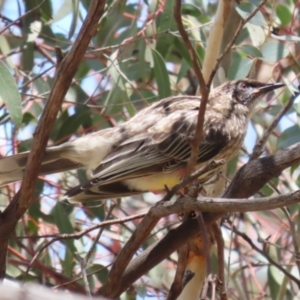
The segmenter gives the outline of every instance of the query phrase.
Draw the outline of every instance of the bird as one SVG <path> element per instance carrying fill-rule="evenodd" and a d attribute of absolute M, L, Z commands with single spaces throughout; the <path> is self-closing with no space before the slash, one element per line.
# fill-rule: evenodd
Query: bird
<path fill-rule="evenodd" d="M 182 95 L 165 98 L 143 109 L 127 121 L 116 126 L 91 133 L 60 145 L 47 148 L 44 155 L 39 175 L 43 175 L 81 168 L 89 169 L 91 173 L 90 179 L 66 192 L 64 199 L 71 203 L 75 203 L 123 197 L 150 191 L 155 192 L 162 192 L 174 186 L 184 177 L 188 161 L 191 155 L 191 140 L 195 135 L 200 104 L 201 96 L 191 96 Z M 202 134 L 195 169 L 201 168 L 213 160 L 218 160 L 222 159 L 227 162 L 234 157 L 242 146 L 249 122 L 257 102 L 268 93 L 285 85 L 281 83 L 264 83 L 250 79 L 228 81 L 210 91 L 205 114 Z M 21 180 L 27 162 L 28 152 L 0 158 L 0 186 Z M 208 174 L 204 180 L 208 180 L 214 174 Z"/>

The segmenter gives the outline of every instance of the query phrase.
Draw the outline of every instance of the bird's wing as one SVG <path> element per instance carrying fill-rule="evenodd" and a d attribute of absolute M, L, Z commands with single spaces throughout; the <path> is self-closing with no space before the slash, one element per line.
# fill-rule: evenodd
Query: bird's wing
<path fill-rule="evenodd" d="M 191 154 L 190 140 L 194 137 L 199 107 L 199 97 L 176 97 L 178 98 L 166 99 L 161 101 L 138 114 L 127 122 L 123 124 L 122 133 L 126 138 L 116 145 L 113 148 L 105 157 L 97 167 L 93 168 L 92 179 L 88 182 L 73 188 L 66 194 L 65 198 L 72 202 L 80 202 L 84 201 L 105 199 L 115 197 L 120 197 L 153 189 L 149 187 L 146 177 L 144 182 L 142 178 L 149 175 L 158 174 L 154 177 L 159 181 L 159 185 L 163 187 L 166 183 L 161 181 L 168 180 L 172 177 L 171 173 L 177 170 L 184 169 Z M 207 122 L 213 119 L 209 114 L 214 113 L 207 109 L 204 125 L 203 137 L 200 144 L 198 156 L 198 163 L 203 163 L 215 157 L 223 148 L 227 142 L 228 136 L 222 134 L 222 130 L 215 131 L 216 126 Z M 175 177 L 176 183 L 180 177 Z M 128 181 L 132 181 L 129 187 Z M 161 176 L 165 173 L 167 177 Z M 142 189 L 139 183 L 143 184 Z M 224 124 L 218 124 L 222 127 Z"/>
<path fill-rule="evenodd" d="M 188 137 L 177 132 L 173 132 L 172 134 L 166 135 L 164 140 L 161 135 L 157 141 L 152 135 L 152 139 L 141 136 L 139 138 L 135 137 L 134 141 L 127 141 L 115 150 L 110 153 L 94 172 L 93 179 L 68 191 L 65 197 L 69 201 L 73 203 L 91 200 L 98 200 L 110 198 L 122 197 L 140 193 L 144 191 L 150 190 L 147 176 L 143 179 L 144 176 L 157 174 L 159 179 L 166 180 L 170 180 L 165 177 L 160 177 L 159 174 L 164 173 L 166 174 L 186 167 L 186 164 L 191 154 L 191 150 Z M 222 150 L 226 143 L 226 137 L 213 140 L 203 139 L 200 146 L 198 156 L 198 163 L 203 163 L 213 158 Z M 134 185 L 128 186 L 126 182 L 131 179 L 135 179 L 140 178 Z M 162 189 L 167 182 L 160 182 Z M 141 188 L 140 184 L 144 185 Z"/>
<path fill-rule="evenodd" d="M 162 173 L 167 174 L 177 170 L 184 169 L 191 154 L 191 150 L 190 143 L 194 136 L 197 120 L 199 104 L 199 98 L 194 97 L 178 99 L 177 103 L 173 98 L 170 104 L 166 105 L 167 98 L 143 111 L 143 114 L 138 114 L 123 125 L 127 138 L 114 147 L 94 170 L 92 174 L 93 178 L 88 182 L 74 188 L 67 193 L 65 198 L 73 202 L 83 201 L 91 199 L 104 199 L 112 197 L 119 197 L 147 190 L 147 183 L 143 189 L 137 186 L 133 189 L 126 185 L 127 180 L 140 178 L 145 176 Z M 227 135 L 221 135 L 219 131 L 215 132 L 215 128 L 211 128 L 209 123 L 205 121 L 203 137 L 200 144 L 198 156 L 198 163 L 203 163 L 215 157 L 223 148 L 227 142 Z M 209 121 L 211 117 L 204 119 Z M 149 126 L 145 128 L 148 121 Z M 210 113 L 209 110 L 206 115 Z"/>
<path fill-rule="evenodd" d="M 185 167 L 191 153 L 190 143 L 194 136 L 198 112 L 197 110 L 186 110 L 184 111 L 178 110 L 170 114 L 159 120 L 145 132 L 128 139 L 122 143 L 108 154 L 98 167 L 93 170 L 94 184 L 105 184 L 162 172 L 168 173 Z M 208 129 L 209 125 L 206 121 L 204 124 L 204 134 L 201 142 L 198 154 L 198 163 L 206 162 L 216 156 L 227 143 L 227 136 L 215 132 L 214 129 Z"/>

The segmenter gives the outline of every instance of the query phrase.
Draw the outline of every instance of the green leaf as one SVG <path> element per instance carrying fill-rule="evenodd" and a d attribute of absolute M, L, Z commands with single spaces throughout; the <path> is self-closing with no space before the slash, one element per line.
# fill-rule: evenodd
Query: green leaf
<path fill-rule="evenodd" d="M 6 37 L 4 35 L 0 35 L 0 50 L 4 56 L 6 56 L 6 58 L 5 60 L 10 68 L 13 69 L 14 69 L 15 65 L 11 57 L 6 55 L 11 52 L 11 48 Z"/>
<path fill-rule="evenodd" d="M 262 57 L 262 55 L 261 51 L 257 48 L 251 45 L 243 45 L 241 48 L 242 51 L 248 55 L 254 58 L 258 57 Z"/>
<path fill-rule="evenodd" d="M 292 18 L 292 16 L 291 12 L 288 8 L 287 6 L 280 4 L 276 6 L 276 13 L 278 17 L 279 18 L 282 25 L 287 25 L 291 22 Z"/>
<path fill-rule="evenodd" d="M 236 6 L 236 10 L 240 16 L 244 19 L 246 19 L 256 8 L 256 6 L 250 3 L 243 2 Z M 262 26 L 266 25 L 266 23 L 263 14 L 259 11 L 250 19 L 249 23 L 258 26 Z"/>
<path fill-rule="evenodd" d="M 27 42 L 22 48 L 22 60 L 23 68 L 22 70 L 29 73 L 32 71 L 34 64 L 34 43 L 32 42 Z M 26 89 L 25 87 L 24 89 Z"/>
<path fill-rule="evenodd" d="M 71 39 L 73 37 L 77 24 L 77 22 L 79 14 L 79 1 L 77 0 L 73 0 L 72 3 L 73 13 L 70 15 L 72 15 L 72 19 L 70 29 L 68 34 L 68 38 Z"/>
<path fill-rule="evenodd" d="M 44 0 L 43 4 L 40 6 L 41 18 L 44 22 L 51 20 L 53 12 L 52 5 L 52 1 L 50 0 Z"/>
<path fill-rule="evenodd" d="M 119 64 L 117 57 L 118 58 L 119 51 L 117 50 L 111 54 L 110 58 L 107 62 L 108 73 L 112 78 L 116 86 L 118 86 L 121 90 L 125 90 L 124 77 L 126 77 L 124 73 L 123 75 Z"/>
<path fill-rule="evenodd" d="M 55 223 L 58 228 L 60 233 L 63 234 L 69 234 L 74 233 L 74 229 L 72 225 L 70 220 L 70 216 L 69 207 L 59 202 L 58 202 L 53 209 L 53 214 Z M 77 250 L 76 249 L 74 245 L 74 240 L 70 239 L 68 240 L 62 240 L 61 242 L 65 244 L 66 244 L 67 248 L 73 253 Z"/>
<path fill-rule="evenodd" d="M 151 47 L 147 45 L 145 50 L 144 59 L 148 64 L 149 62 L 150 67 L 153 68 L 154 66 L 154 61 Z"/>
<path fill-rule="evenodd" d="M 56 22 L 61 20 L 62 19 L 67 16 L 67 15 L 72 13 L 73 4 L 73 0 L 64 0 L 62 4 L 60 6 L 56 13 L 52 16 L 52 18 L 47 24 L 52 24 Z"/>
<path fill-rule="evenodd" d="M 231 80 L 241 79 L 247 77 L 247 76 L 249 73 L 253 64 L 253 60 L 249 58 L 241 58 L 240 60 L 236 59 L 229 69 L 228 74 L 228 78 Z"/>
<path fill-rule="evenodd" d="M 38 77 L 40 78 L 35 79 L 33 83 L 34 87 L 37 89 L 39 97 L 40 96 L 47 97 L 50 92 L 50 87 L 48 83 L 43 77 Z M 33 74 L 33 76 L 37 76 L 37 74 Z"/>
<path fill-rule="evenodd" d="M 66 249 L 64 260 L 63 258 L 61 261 L 60 259 L 63 270 L 63 274 L 66 276 L 71 277 L 73 273 L 73 269 L 75 265 L 74 256 L 74 251 L 69 251 L 69 248 Z M 67 242 L 73 242 L 73 239 L 72 241 L 68 240 L 70 241 L 64 241 Z"/>
<path fill-rule="evenodd" d="M 278 140 L 277 141 L 277 147 L 280 148 L 285 148 L 290 146 L 300 141 L 300 127 L 299 125 L 295 125 L 288 128 L 282 132 Z"/>
<path fill-rule="evenodd" d="M 22 117 L 21 98 L 19 93 L 18 88 L 13 77 L 8 69 L 1 60 L 0 62 L 0 103 L 4 102 L 7 107 L 10 114 L 10 116 L 12 120 L 17 127 L 21 126 L 22 122 Z"/>
<path fill-rule="evenodd" d="M 179 70 L 176 83 L 178 84 L 181 79 L 185 76 L 186 76 L 187 73 L 190 68 L 190 65 L 185 61 L 187 60 L 183 59 L 181 65 L 180 70 Z"/>
<path fill-rule="evenodd" d="M 268 267 L 268 286 L 270 290 L 271 299 L 272 299 L 276 300 L 277 298 L 278 292 L 279 294 L 280 284 L 277 282 L 276 278 L 278 273 L 280 272 L 275 266 L 271 265 L 272 266 Z"/>
<path fill-rule="evenodd" d="M 170 0 L 166 1 L 165 6 L 163 12 L 157 19 L 157 28 L 158 38 L 157 42 L 156 49 L 162 56 L 163 57 L 165 57 L 169 51 L 170 48 L 173 44 L 175 37 L 169 33 L 167 32 L 170 31 L 177 31 L 177 28 L 173 13 L 175 0 Z"/>
<path fill-rule="evenodd" d="M 249 3 L 254 4 L 252 5 L 258 6 L 260 4 L 261 0 L 249 0 Z"/>
<path fill-rule="evenodd" d="M 275 41 L 270 41 L 265 44 L 262 50 L 263 58 L 261 58 L 265 61 L 272 63 L 276 62 L 289 55 L 289 51 L 285 44 L 279 42 L 274 40 Z"/>
<path fill-rule="evenodd" d="M 36 123 L 37 121 L 37 120 L 34 115 L 28 112 L 27 112 L 25 113 L 24 113 L 22 121 L 23 125 L 28 125 L 31 121 L 32 123 L 32 121 Z"/>
<path fill-rule="evenodd" d="M 73 115 L 67 118 L 66 119 L 62 124 L 60 129 L 57 133 L 56 137 L 55 138 L 56 140 L 60 140 L 70 136 L 78 129 L 80 125 L 82 125 L 87 121 L 90 125 L 91 123 L 90 112 L 88 108 L 84 107 L 76 107 L 76 113 Z"/>
<path fill-rule="evenodd" d="M 171 96 L 171 92 L 169 75 L 164 61 L 162 57 L 156 50 L 152 49 L 153 56 L 154 60 L 154 71 L 157 84 L 158 88 L 158 92 L 160 99 L 167 98 L 165 97 Z"/>
<path fill-rule="evenodd" d="M 13 277 L 11 278 L 16 278 L 20 276 L 23 272 L 22 271 L 19 267 L 12 265 L 14 264 L 8 263 L 6 267 L 6 276 Z"/>
<path fill-rule="evenodd" d="M 191 60 L 190 55 L 185 44 L 184 44 L 182 40 L 176 37 L 174 41 L 174 45 L 176 49 L 181 55 L 187 63 L 191 66 Z"/>
<path fill-rule="evenodd" d="M 92 266 L 88 268 L 87 273 L 94 273 L 94 274 L 101 283 L 103 284 L 107 282 L 108 274 L 109 273 L 107 267 L 104 266 L 99 264 L 93 264 Z"/>
<path fill-rule="evenodd" d="M 199 19 L 202 15 L 201 11 L 198 6 L 190 3 L 184 3 L 183 1 L 182 6 L 182 15 L 184 15 L 184 14 L 192 16 L 198 19 L 198 17 Z"/>

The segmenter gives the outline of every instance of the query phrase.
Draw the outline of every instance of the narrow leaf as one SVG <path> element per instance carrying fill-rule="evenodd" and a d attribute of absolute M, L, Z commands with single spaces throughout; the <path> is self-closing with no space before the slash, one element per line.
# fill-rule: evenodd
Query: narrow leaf
<path fill-rule="evenodd" d="M 21 98 L 19 93 L 18 88 L 12 75 L 8 69 L 3 62 L 0 61 L 0 103 L 4 102 L 7 107 L 10 114 L 10 116 L 15 125 L 18 127 L 21 125 L 22 121 L 22 117 Z"/>
<path fill-rule="evenodd" d="M 233 64 L 231 66 L 228 73 L 228 78 L 231 80 L 241 79 L 247 77 L 251 68 L 253 64 L 253 60 L 248 58 L 242 58 L 239 60 L 235 60 Z"/>
<path fill-rule="evenodd" d="M 160 99 L 166 98 L 167 97 L 171 95 L 171 91 L 170 84 L 169 75 L 164 61 L 162 57 L 156 50 L 152 49 L 153 56 L 154 60 L 154 70 L 156 81 L 157 81 L 158 91 Z"/>

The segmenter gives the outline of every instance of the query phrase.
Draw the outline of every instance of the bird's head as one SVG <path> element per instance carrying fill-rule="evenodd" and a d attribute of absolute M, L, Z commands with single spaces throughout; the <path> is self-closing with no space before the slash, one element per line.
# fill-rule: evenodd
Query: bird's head
<path fill-rule="evenodd" d="M 262 83 L 257 81 L 251 80 L 239 80 L 234 83 L 232 88 L 233 98 L 239 103 L 248 107 L 252 109 L 255 104 L 265 95 L 269 92 L 284 86 L 284 84 L 280 83 Z"/>
<path fill-rule="evenodd" d="M 243 114 L 248 117 L 250 117 L 254 109 L 256 103 L 264 96 L 269 92 L 284 86 L 284 84 L 280 83 L 264 83 L 257 81 L 249 79 L 242 79 L 244 80 L 229 81 L 221 85 L 215 89 L 218 100 L 222 103 L 221 106 L 227 107 L 227 112 L 234 112 L 238 114 Z"/>

